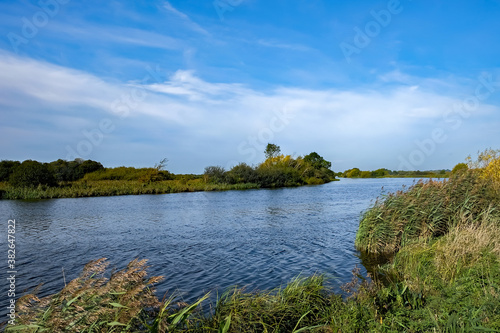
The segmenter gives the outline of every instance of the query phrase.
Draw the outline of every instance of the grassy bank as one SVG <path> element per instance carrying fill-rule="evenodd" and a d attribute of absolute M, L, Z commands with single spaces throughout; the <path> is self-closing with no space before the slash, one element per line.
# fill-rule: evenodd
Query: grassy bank
<path fill-rule="evenodd" d="M 261 188 L 258 184 L 251 183 L 237 184 L 221 184 L 207 183 L 200 179 L 186 180 L 173 180 L 159 181 L 152 183 L 145 183 L 141 181 L 127 180 L 114 180 L 76 181 L 56 187 L 43 186 L 33 187 L 14 187 L 4 183 L 0 183 L 0 199 L 39 199 L 62 198 L 93 197 L 104 196 L 154 194 L 176 193 L 183 192 L 210 191 L 237 190 Z"/>
<path fill-rule="evenodd" d="M 407 331 L 416 332 L 436 330 L 446 332 L 500 331 L 500 160 L 497 152 L 491 150 L 489 154 L 481 154 L 477 162 L 471 164 L 472 169 L 463 171 L 442 182 L 418 183 L 407 191 L 391 194 L 375 204 L 362 218 L 355 242 L 358 249 L 368 256 L 391 258 L 388 263 L 373 272 L 388 282 L 378 287 L 376 292 L 368 293 L 375 304 L 387 304 L 376 311 L 385 322 L 387 330 L 397 330 L 398 325 Z M 384 295 L 392 291 L 401 293 L 399 306 L 388 306 Z"/>

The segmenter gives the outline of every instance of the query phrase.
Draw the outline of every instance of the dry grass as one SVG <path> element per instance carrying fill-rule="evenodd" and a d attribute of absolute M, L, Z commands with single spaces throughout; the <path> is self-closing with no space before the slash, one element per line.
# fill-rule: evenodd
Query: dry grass
<path fill-rule="evenodd" d="M 20 298 L 17 303 L 18 323 L 17 327 L 9 327 L 8 331 L 39 332 L 43 331 L 54 332 L 109 332 L 126 331 L 135 325 L 139 325 L 139 315 L 143 309 L 160 306 L 151 286 L 160 281 L 162 277 L 147 278 L 146 267 L 146 260 L 132 260 L 125 269 L 112 273 L 109 279 L 105 278 L 104 274 L 108 265 L 107 260 L 103 258 L 91 262 L 86 265 L 79 277 L 70 282 L 57 294 L 40 299 L 33 293 Z"/>
<path fill-rule="evenodd" d="M 450 231 L 450 233 L 441 239 L 435 245 L 435 264 L 437 271 L 441 274 L 441 278 L 446 281 L 454 281 L 458 272 L 462 270 L 466 270 L 478 264 L 486 253 L 496 256 L 500 263 L 500 229 L 498 223 L 492 222 L 486 214 L 482 223 L 469 223 L 465 222 Z"/>

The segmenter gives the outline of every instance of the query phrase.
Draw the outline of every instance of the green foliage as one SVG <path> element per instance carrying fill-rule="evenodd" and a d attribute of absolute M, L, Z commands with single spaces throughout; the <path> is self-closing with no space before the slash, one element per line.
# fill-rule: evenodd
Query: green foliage
<path fill-rule="evenodd" d="M 242 289 L 229 289 L 219 297 L 213 313 L 203 323 L 204 327 L 215 329 L 227 323 L 229 318 L 228 332 L 310 332 L 321 327 L 325 328 L 332 310 L 337 306 L 340 301 L 339 297 L 332 297 L 327 291 L 323 284 L 324 276 L 313 276 L 308 278 L 296 278 L 289 282 L 286 286 L 272 290 L 250 293 Z"/>
<path fill-rule="evenodd" d="M 83 178 L 86 174 L 94 172 L 103 169 L 102 164 L 98 162 L 90 160 L 75 159 L 74 161 L 67 161 L 60 159 L 59 160 L 49 163 L 48 166 L 51 171 L 54 175 L 57 180 L 64 182 L 74 181 Z"/>
<path fill-rule="evenodd" d="M 273 188 L 291 186 L 296 186 L 303 185 L 305 182 L 300 175 L 299 171 L 291 167 L 282 168 L 276 167 L 260 167 L 256 170 L 258 170 L 259 179 L 259 183 L 262 187 L 267 188 Z"/>
<path fill-rule="evenodd" d="M 17 167 L 21 164 L 19 161 L 15 161 L 3 160 L 1 161 L 0 162 L 0 182 L 7 181 L 14 170 Z"/>
<path fill-rule="evenodd" d="M 460 172 L 464 172 L 464 171 L 468 170 L 468 167 L 466 163 L 459 163 L 452 169 L 451 174 L 456 174 Z"/>
<path fill-rule="evenodd" d="M 172 179 L 171 174 L 167 171 L 160 171 L 155 168 L 144 168 L 122 167 L 118 167 L 116 168 L 105 168 L 85 175 L 82 180 L 86 181 L 118 180 L 133 181 L 139 181 L 147 183 L 152 182 Z"/>
<path fill-rule="evenodd" d="M 354 168 L 344 171 L 343 176 L 347 178 L 354 178 L 359 177 L 361 172 L 359 168 Z"/>
<path fill-rule="evenodd" d="M 311 164 L 312 167 L 316 169 L 320 170 L 324 168 L 326 169 L 330 169 L 331 167 L 331 162 L 325 160 L 325 159 L 315 152 L 313 152 L 303 157 L 304 161 Z"/>
<path fill-rule="evenodd" d="M 421 178 L 447 178 L 449 175 L 446 170 L 422 171 L 391 171 L 387 169 L 383 168 L 372 171 L 362 171 L 358 168 L 351 168 L 338 175 L 347 178 L 378 178 L 391 177 L 398 178 L 396 177 Z"/>
<path fill-rule="evenodd" d="M 280 151 L 278 146 L 271 149 L 274 153 L 269 157 L 262 163 L 256 167 L 252 167 L 244 163 L 240 163 L 227 172 L 221 166 L 212 166 L 205 168 L 204 178 L 207 183 L 218 184 L 244 184 L 242 183 L 256 184 L 260 187 L 267 188 L 272 188 L 294 186 L 298 186 L 306 184 L 321 184 L 335 180 L 335 173 L 325 166 L 331 166 L 330 162 L 324 160 L 321 156 L 316 153 L 309 154 L 307 158 L 298 157 L 293 159 L 290 155 L 276 155 L 275 153 Z"/>
<path fill-rule="evenodd" d="M 362 171 L 359 173 L 359 177 L 362 178 L 371 178 L 372 176 L 372 172 L 368 171 Z"/>
<path fill-rule="evenodd" d="M 388 176 L 390 174 L 390 170 L 383 168 L 382 168 L 371 172 L 371 176 L 375 178 L 384 177 Z"/>
<path fill-rule="evenodd" d="M 383 201 L 378 201 L 362 218 L 356 239 L 356 245 L 360 250 L 377 253 L 394 253 L 407 242 L 417 238 L 427 238 L 438 237 L 448 232 L 449 228 L 465 217 L 477 220 L 484 214 L 500 204 L 500 198 L 490 182 L 481 179 L 477 172 L 471 172 L 458 175 L 447 181 L 440 182 L 430 181 L 426 183 L 420 182 L 413 186 L 406 192 L 400 192 L 388 195 Z"/>
<path fill-rule="evenodd" d="M 228 182 L 232 184 L 243 183 L 259 183 L 259 175 L 255 169 L 245 163 L 240 163 L 232 168 L 227 174 L 227 178 Z"/>
<path fill-rule="evenodd" d="M 225 184 L 205 183 L 199 176 L 193 177 L 189 175 L 182 175 L 175 180 L 170 180 L 147 183 L 139 180 L 103 180 L 95 181 L 83 179 L 60 187 L 46 187 L 29 188 L 13 187 L 6 184 L 0 183 L 0 193 L 3 199 L 39 199 L 62 198 L 90 197 L 105 196 L 155 194 L 204 191 L 217 191 L 234 190 L 255 189 L 261 187 L 257 184 L 252 183 L 236 184 Z"/>
<path fill-rule="evenodd" d="M 36 187 L 40 185 L 53 186 L 57 185 L 56 180 L 53 174 L 46 165 L 39 162 L 30 160 L 26 160 L 18 166 L 14 168 L 14 171 L 10 174 L 9 178 L 9 182 L 12 186 L 19 187 Z"/>
<path fill-rule="evenodd" d="M 274 144 L 268 143 L 264 151 L 266 159 L 273 158 L 279 155 L 281 150 L 280 147 Z"/>
<path fill-rule="evenodd" d="M 209 166 L 205 168 L 204 173 L 204 177 L 206 182 L 219 183 L 226 183 L 227 181 L 226 172 L 224 168 L 220 166 Z"/>

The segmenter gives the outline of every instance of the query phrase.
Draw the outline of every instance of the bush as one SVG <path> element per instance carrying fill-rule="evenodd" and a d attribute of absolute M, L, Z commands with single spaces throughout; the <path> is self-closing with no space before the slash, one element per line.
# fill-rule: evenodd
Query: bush
<path fill-rule="evenodd" d="M 468 168 L 467 164 L 463 163 L 459 163 L 452 169 L 451 173 L 454 174 L 468 170 Z"/>
<path fill-rule="evenodd" d="M 48 164 L 49 168 L 52 172 L 58 181 L 74 181 L 83 178 L 86 174 L 94 172 L 99 170 L 104 169 L 101 163 L 95 161 L 89 160 L 76 159 L 73 161 L 67 161 L 60 159 L 59 160 L 52 162 Z"/>
<path fill-rule="evenodd" d="M 256 183 L 259 181 L 259 177 L 257 171 L 253 168 L 245 163 L 240 163 L 232 168 L 227 174 L 227 178 L 228 182 L 232 184 L 243 183 Z"/>
<path fill-rule="evenodd" d="M 300 175 L 298 170 L 292 168 L 288 168 L 282 169 L 270 167 L 262 167 L 257 170 L 259 177 L 259 182 L 262 187 L 271 188 L 291 186 L 296 186 L 304 184 L 305 182 Z"/>
<path fill-rule="evenodd" d="M 9 182 L 12 186 L 17 187 L 35 187 L 41 185 L 53 186 L 57 185 L 57 183 L 53 173 L 49 169 L 46 165 L 36 161 L 28 160 L 20 164 L 9 177 Z"/>
<path fill-rule="evenodd" d="M 208 166 L 207 168 L 206 166 L 204 173 L 204 177 L 206 182 L 220 183 L 224 183 L 227 181 L 226 172 L 224 168 L 220 166 Z"/>

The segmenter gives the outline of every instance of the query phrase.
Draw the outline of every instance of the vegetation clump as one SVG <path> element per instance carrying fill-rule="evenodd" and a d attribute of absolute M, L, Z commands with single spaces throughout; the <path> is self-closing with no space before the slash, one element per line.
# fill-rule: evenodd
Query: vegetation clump
<path fill-rule="evenodd" d="M 395 170 L 391 170 L 383 168 L 372 171 L 363 171 L 358 168 L 352 168 L 336 174 L 341 177 L 348 178 L 448 178 L 450 174 L 449 170 L 444 170 L 413 171 Z"/>
<path fill-rule="evenodd" d="M 244 163 L 238 164 L 227 172 L 222 166 L 210 166 L 205 168 L 204 179 L 208 182 L 219 184 L 237 184 L 252 183 L 264 188 L 273 188 L 306 185 L 314 185 L 327 183 L 335 179 L 335 174 L 331 169 L 331 162 L 327 161 L 317 153 L 313 152 L 303 157 L 294 158 L 290 155 L 283 155 L 279 146 L 272 144 L 268 144 L 265 151 L 266 160 L 257 166 L 252 167 Z"/>

